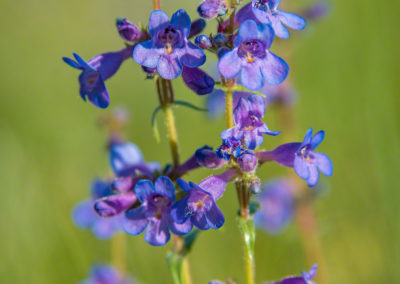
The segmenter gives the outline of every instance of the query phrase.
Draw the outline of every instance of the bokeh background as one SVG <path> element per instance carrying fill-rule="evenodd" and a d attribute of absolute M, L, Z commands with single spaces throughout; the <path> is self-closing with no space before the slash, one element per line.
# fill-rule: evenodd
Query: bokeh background
<path fill-rule="evenodd" d="M 118 50 L 124 46 L 114 27 L 115 17 L 122 16 L 136 22 L 146 23 L 152 7 L 152 1 L 124 0 L 35 0 L 1 0 L 0 5 L 0 147 L 0 283 L 75 283 L 85 278 L 93 262 L 107 263 L 110 256 L 110 242 L 97 240 L 90 232 L 76 228 L 71 220 L 71 210 L 78 202 L 87 197 L 92 178 L 108 175 L 109 169 L 105 147 L 106 133 L 96 125 L 97 116 L 117 106 L 125 106 L 132 113 L 126 137 L 141 147 L 147 160 L 171 161 L 168 146 L 164 137 L 158 145 L 150 128 L 150 116 L 157 103 L 152 82 L 146 81 L 138 66 L 131 60 L 123 64 L 118 74 L 107 82 L 111 98 L 111 108 L 104 111 L 82 102 L 78 94 L 77 72 L 62 62 L 61 57 L 78 51 L 86 60 L 101 52 Z M 327 266 L 330 283 L 400 283 L 400 211 L 399 207 L 400 173 L 400 96 L 399 89 L 400 61 L 399 20 L 400 2 L 396 0 L 382 2 L 358 0 L 331 0 L 331 15 L 317 23 L 309 25 L 305 32 L 292 33 L 290 44 L 293 51 L 290 77 L 299 95 L 296 107 L 297 134 L 300 140 L 309 127 L 326 130 L 327 136 L 320 149 L 331 157 L 334 163 L 334 176 L 329 179 L 329 190 L 316 204 L 319 233 Z M 241 241 L 235 219 L 237 203 L 234 190 L 231 186 L 219 203 L 227 219 L 224 229 L 201 234 L 190 257 L 195 283 L 206 283 L 210 280 L 232 278 L 243 284 Z M 285 275 L 308 269 L 297 228 L 293 223 L 280 235 L 272 236 L 260 231 L 256 242 L 257 281 L 278 279 Z M 165 259 L 169 246 L 162 248 L 151 247 L 140 237 L 128 237 L 128 270 L 141 283 L 172 283 Z M 188 157 L 196 147 L 206 144 L 218 146 L 218 136 L 225 125 L 223 119 L 211 120 L 202 113 L 177 107 L 176 114 L 182 157 Z M 183 7 L 194 18 L 198 2 L 192 0 L 162 0 L 162 8 L 169 13 Z M 204 100 L 185 88 L 179 78 L 174 84 L 177 98 L 201 105 Z M 265 179 L 284 173 L 282 167 L 269 165 L 259 172 Z M 314 2 L 287 0 L 288 10 L 292 11 Z M 267 115 L 268 125 L 274 130 L 278 128 L 276 115 L 272 109 Z M 207 175 L 207 171 L 198 170 L 187 177 L 196 182 Z M 265 145 L 272 147 L 284 141 L 279 137 L 266 139 Z M 160 133 L 165 133 L 160 115 Z"/>

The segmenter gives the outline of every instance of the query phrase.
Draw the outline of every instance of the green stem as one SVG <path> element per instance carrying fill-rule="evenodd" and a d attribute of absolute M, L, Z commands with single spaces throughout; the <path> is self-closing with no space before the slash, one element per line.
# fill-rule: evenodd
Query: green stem
<path fill-rule="evenodd" d="M 115 235 L 114 236 L 111 241 L 111 260 L 112 264 L 121 274 L 125 274 L 125 268 L 126 270 L 125 263 L 126 255 L 125 257 L 126 245 L 126 241 L 125 234 L 119 233 Z"/>
<path fill-rule="evenodd" d="M 228 129 L 233 127 L 234 126 L 233 117 L 233 93 L 231 88 L 228 88 L 226 92 L 225 98 L 226 104 L 226 115 L 227 127 Z"/>

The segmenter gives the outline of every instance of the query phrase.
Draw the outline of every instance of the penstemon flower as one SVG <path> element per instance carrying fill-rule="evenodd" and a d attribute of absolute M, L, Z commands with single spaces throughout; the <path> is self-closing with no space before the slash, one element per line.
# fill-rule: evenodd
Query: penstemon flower
<path fill-rule="evenodd" d="M 239 102 L 235 109 L 233 114 L 235 123 L 235 127 L 226 130 L 222 132 L 221 137 L 224 140 L 230 138 L 228 137 L 233 137 L 239 140 L 243 140 L 246 146 L 250 149 L 254 149 L 259 146 L 263 143 L 263 134 L 266 134 L 274 136 L 278 135 L 281 132 L 277 131 L 270 131 L 266 124 L 262 120 L 265 113 L 265 102 L 263 98 L 257 95 L 251 95 L 247 100 L 240 98 Z"/>
<path fill-rule="evenodd" d="M 80 203 L 74 208 L 73 213 L 73 220 L 76 225 L 81 228 L 86 229 L 91 229 L 94 235 L 100 239 L 108 239 L 112 237 L 115 233 L 122 230 L 121 223 L 121 218 L 117 217 L 109 218 L 103 218 L 96 214 L 94 207 L 95 201 L 97 199 L 112 195 L 111 182 L 97 179 L 93 181 L 91 189 L 91 198 L 85 200 Z"/>
<path fill-rule="evenodd" d="M 94 106 L 101 108 L 106 108 L 109 104 L 109 95 L 104 82 L 115 74 L 118 70 L 123 61 L 129 58 L 133 48 L 130 46 L 118 52 L 111 52 L 98 55 L 87 62 L 81 58 L 78 54 L 74 53 L 75 60 L 65 57 L 63 57 L 64 62 L 76 69 L 83 70 L 79 77 L 80 89 L 80 96 L 85 102 L 87 97 Z"/>
<path fill-rule="evenodd" d="M 221 74 L 227 78 L 233 78 L 240 74 L 241 83 L 247 88 L 251 90 L 256 90 L 262 88 L 265 82 L 272 85 L 277 85 L 284 81 L 288 75 L 289 67 L 284 60 L 269 51 L 274 38 L 274 33 L 272 29 L 269 25 L 259 24 L 252 20 L 246 20 L 240 27 L 236 38 L 234 42 L 234 49 L 224 54 L 219 61 L 218 68 Z"/>
<path fill-rule="evenodd" d="M 199 5 L 197 10 L 200 16 L 206 19 L 210 19 L 214 18 L 218 16 L 223 16 L 227 13 L 228 9 L 227 1 L 225 0 L 205 0 Z"/>
<path fill-rule="evenodd" d="M 129 21 L 125 18 L 123 19 L 117 19 L 116 24 L 116 26 L 120 36 L 125 40 L 129 42 L 136 42 L 140 41 L 143 36 L 143 32 L 135 25 Z"/>
<path fill-rule="evenodd" d="M 252 0 L 252 10 L 257 19 L 262 23 L 269 24 L 271 25 L 276 35 L 281 38 L 289 38 L 289 32 L 285 26 L 285 25 L 293 29 L 297 30 L 301 30 L 305 28 L 306 22 L 303 18 L 295 14 L 287 12 L 282 11 L 277 9 L 280 3 L 280 0 Z"/>
<path fill-rule="evenodd" d="M 133 284 L 136 282 L 131 279 L 123 275 L 118 271 L 111 266 L 103 265 L 96 265 L 91 268 L 89 278 L 79 283 L 82 284 Z"/>
<path fill-rule="evenodd" d="M 318 265 L 316 263 L 310 270 L 309 272 L 302 272 L 302 276 L 293 276 L 287 277 L 279 281 L 275 282 L 266 282 L 262 284 L 317 284 L 311 280 L 315 277 L 317 270 Z"/>
<path fill-rule="evenodd" d="M 149 68 L 156 68 L 160 76 L 166 79 L 175 79 L 181 74 L 183 66 L 189 67 L 197 67 L 203 65 L 206 59 L 204 52 L 187 39 L 190 33 L 191 21 L 185 10 L 181 9 L 174 13 L 170 20 L 164 12 L 159 10 L 153 11 L 150 16 L 148 29 L 151 36 L 151 40 L 139 43 L 135 48 L 133 52 L 133 59 L 139 64 Z"/>
<path fill-rule="evenodd" d="M 149 244 L 156 246 L 161 246 L 166 244 L 170 238 L 169 230 L 178 235 L 187 234 L 192 228 L 192 224 L 188 221 L 181 224 L 176 223 L 171 217 L 170 214 L 172 203 L 175 199 L 175 187 L 169 178 L 162 176 L 157 179 L 154 184 L 148 180 L 140 180 L 135 186 L 134 191 L 141 205 L 137 208 L 128 210 L 123 221 L 123 227 L 128 234 L 137 235 L 141 234 L 146 228 L 145 239 Z"/>

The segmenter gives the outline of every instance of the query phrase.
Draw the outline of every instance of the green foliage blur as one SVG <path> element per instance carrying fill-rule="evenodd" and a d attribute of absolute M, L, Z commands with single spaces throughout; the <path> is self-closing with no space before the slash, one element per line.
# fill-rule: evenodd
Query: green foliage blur
<path fill-rule="evenodd" d="M 127 138 L 141 147 L 146 159 L 171 162 L 161 115 L 157 118 L 162 137 L 159 145 L 154 138 L 150 124 L 151 111 L 157 106 L 154 84 L 145 80 L 139 66 L 130 60 L 124 63 L 118 74 L 106 82 L 112 99 L 108 110 L 100 110 L 81 100 L 78 93 L 77 72 L 62 62 L 61 57 L 77 52 L 86 60 L 102 52 L 122 49 L 123 43 L 116 31 L 114 23 L 116 17 L 126 17 L 134 22 L 146 23 L 152 7 L 152 1 L 124 0 L 35 0 L 1 0 L 0 5 L 0 146 L 0 283 L 75 283 L 86 278 L 92 263 L 107 263 L 110 258 L 110 242 L 98 240 L 88 231 L 78 229 L 71 221 L 71 210 L 80 201 L 88 196 L 92 178 L 110 175 L 106 146 L 106 133 L 96 125 L 97 116 L 118 106 L 129 108 L 131 120 L 127 128 Z M 400 283 L 400 206 L 400 103 L 399 80 L 400 76 L 399 1 L 332 0 L 330 15 L 321 21 L 310 23 L 304 32 L 293 32 L 289 40 L 292 51 L 290 78 L 299 95 L 296 107 L 297 134 L 300 141 L 308 128 L 324 129 L 328 135 L 319 150 L 331 156 L 334 164 L 334 177 L 321 179 L 330 184 L 328 193 L 319 199 L 315 207 L 317 214 L 320 235 L 330 283 Z M 226 217 L 226 223 L 221 230 L 201 233 L 190 255 L 194 283 L 206 283 L 210 280 L 232 278 L 240 283 L 244 281 L 241 240 L 235 218 L 237 203 L 234 188 L 229 187 L 225 196 L 219 203 Z M 273 280 L 308 269 L 298 230 L 294 223 L 280 235 L 272 236 L 259 230 L 256 242 L 257 282 Z M 195 148 L 206 144 L 218 147 L 220 131 L 226 126 L 223 119 L 211 120 L 202 113 L 180 107 L 175 110 L 182 158 L 189 157 Z M 140 237 L 128 237 L 128 272 L 141 283 L 172 283 L 165 259 L 170 244 L 163 248 L 151 247 Z M 161 0 L 163 8 L 168 14 L 183 7 L 194 18 L 198 1 Z M 187 90 L 178 78 L 174 83 L 177 99 L 203 105 L 204 99 Z M 259 173 L 265 179 L 286 173 L 284 168 L 267 164 Z M 280 131 L 275 112 L 267 112 L 266 119 L 271 129 Z M 198 169 L 186 178 L 197 183 L 210 172 Z M 294 11 L 313 1 L 287 1 L 288 11 Z M 265 147 L 273 147 L 284 141 L 279 137 L 265 139 Z M 277 44 L 275 53 L 283 55 Z"/>

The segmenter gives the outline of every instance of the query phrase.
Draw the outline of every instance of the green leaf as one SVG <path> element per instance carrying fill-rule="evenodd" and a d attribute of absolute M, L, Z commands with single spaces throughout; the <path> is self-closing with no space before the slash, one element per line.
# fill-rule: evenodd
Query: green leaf
<path fill-rule="evenodd" d="M 247 88 L 242 85 L 238 84 L 236 84 L 234 88 L 234 91 L 242 91 L 256 94 L 261 96 L 265 98 L 266 97 L 265 94 L 262 93 L 258 91 L 251 91 L 247 89 Z"/>
<path fill-rule="evenodd" d="M 184 101 L 181 101 L 177 100 L 179 101 L 174 101 L 174 102 L 175 105 L 179 105 L 191 108 L 192 109 L 199 111 L 203 111 L 207 112 L 209 110 L 205 108 L 201 108 L 194 105 L 188 102 Z"/>
<path fill-rule="evenodd" d="M 158 144 L 160 141 L 160 137 L 157 125 L 156 117 L 158 113 L 162 108 L 161 105 L 159 105 L 153 110 L 151 118 L 151 124 L 154 136 Z"/>
<path fill-rule="evenodd" d="M 184 251 L 184 255 L 188 254 L 190 251 L 194 243 L 197 238 L 197 237 L 201 230 L 195 229 L 184 237 L 184 246 L 185 250 Z"/>
<path fill-rule="evenodd" d="M 255 230 L 254 221 L 251 219 L 247 220 L 247 221 L 240 217 L 239 218 L 239 227 L 243 237 L 246 248 L 246 250 L 251 260 L 252 258 L 253 260 L 254 255 L 255 235 L 256 237 Z"/>
<path fill-rule="evenodd" d="M 172 275 L 173 281 L 174 284 L 182 284 L 182 274 L 181 276 L 182 269 L 182 265 L 183 257 L 173 252 L 169 252 L 167 255 L 167 261 L 170 271 Z"/>

